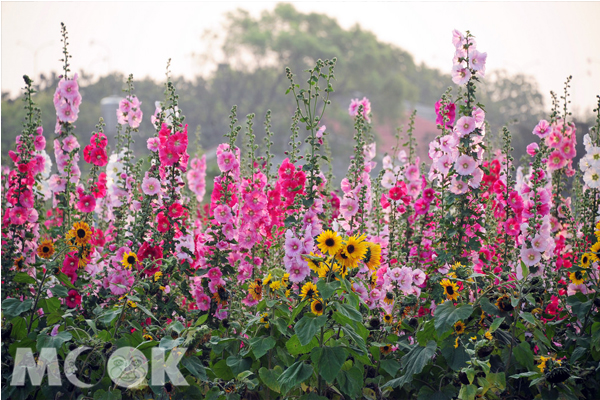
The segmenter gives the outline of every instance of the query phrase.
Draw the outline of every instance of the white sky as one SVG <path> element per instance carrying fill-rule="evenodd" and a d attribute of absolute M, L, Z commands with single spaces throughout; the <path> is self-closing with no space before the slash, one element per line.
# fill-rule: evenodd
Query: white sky
<path fill-rule="evenodd" d="M 342 27 L 348 28 L 356 23 L 373 32 L 383 41 L 395 44 L 413 54 L 416 61 L 449 72 L 453 53 L 451 29 L 469 30 L 477 37 L 478 49 L 488 53 L 487 70 L 504 68 L 512 72 L 523 72 L 537 77 L 547 109 L 550 103 L 549 91 L 562 92 L 563 82 L 568 75 L 573 75 L 571 95 L 574 113 L 591 113 L 600 90 L 600 2 L 506 3 L 480 2 L 475 3 L 351 2 L 292 2 L 299 11 L 324 13 L 336 18 Z M 191 53 L 199 54 L 208 51 L 200 36 L 207 29 L 219 29 L 224 19 L 224 13 L 242 7 L 257 17 L 263 9 L 273 10 L 276 1 L 249 2 L 3 2 L 1 20 L 1 89 L 15 95 L 23 85 L 22 74 L 35 76 L 41 72 L 60 71 L 61 65 L 60 22 L 64 22 L 69 30 L 72 71 L 84 70 L 99 76 L 114 70 L 134 74 L 134 79 L 148 76 L 163 80 L 167 58 L 172 58 L 171 70 L 174 75 L 192 76 L 203 70 Z"/>

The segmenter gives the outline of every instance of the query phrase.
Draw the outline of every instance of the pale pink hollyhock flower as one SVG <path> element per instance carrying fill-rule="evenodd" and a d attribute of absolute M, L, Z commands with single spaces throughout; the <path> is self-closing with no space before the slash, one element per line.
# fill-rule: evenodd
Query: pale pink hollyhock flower
<path fill-rule="evenodd" d="M 366 298 L 368 295 L 368 293 L 366 289 L 362 284 L 358 283 L 353 283 L 353 285 L 354 293 L 355 293 L 362 299 Z"/>
<path fill-rule="evenodd" d="M 465 40 L 465 38 L 464 34 L 459 31 L 455 29 L 454 29 L 452 33 L 452 42 L 454 46 L 458 49 L 462 47 Z"/>
<path fill-rule="evenodd" d="M 402 267 L 401 270 L 401 276 L 398 282 L 401 290 L 405 292 L 410 291 L 411 285 L 412 287 L 413 277 L 413 270 L 408 267 Z"/>
<path fill-rule="evenodd" d="M 473 70 L 478 71 L 480 76 L 483 77 L 485 73 L 485 66 L 487 57 L 487 53 L 474 50 L 469 54 L 470 58 L 470 66 Z"/>
<path fill-rule="evenodd" d="M 216 221 L 220 224 L 225 224 L 229 222 L 232 218 L 231 209 L 230 207 L 224 204 L 217 206 L 214 210 L 214 215 L 215 221 Z"/>
<path fill-rule="evenodd" d="M 78 89 L 79 90 L 77 81 L 73 79 L 74 80 L 68 79 L 70 80 L 61 79 L 58 85 L 58 88 L 60 95 L 72 103 L 76 100 L 79 95 Z"/>
<path fill-rule="evenodd" d="M 40 151 L 44 150 L 46 145 L 46 141 L 44 136 L 42 135 L 37 135 L 34 140 L 34 144 L 35 150 Z"/>
<path fill-rule="evenodd" d="M 584 284 L 576 285 L 572 283 L 570 283 L 567 288 L 567 295 L 570 296 L 575 295 L 577 292 L 581 292 L 582 294 L 586 294 L 588 293 L 588 289 L 586 285 Z"/>
<path fill-rule="evenodd" d="M 534 157 L 539 147 L 537 143 L 531 143 L 526 147 L 526 151 L 530 156 Z"/>
<path fill-rule="evenodd" d="M 229 151 L 224 151 L 219 154 L 217 154 L 217 163 L 219 168 L 221 172 L 226 172 L 236 167 L 237 162 L 233 153 Z"/>
<path fill-rule="evenodd" d="M 358 201 L 352 198 L 348 197 L 344 197 L 341 202 L 340 205 L 340 211 L 342 215 L 345 219 L 349 219 L 350 218 L 356 214 L 358 210 Z"/>
<path fill-rule="evenodd" d="M 142 186 L 142 190 L 146 195 L 151 196 L 156 195 L 160 193 L 161 187 L 160 181 L 158 179 L 151 177 L 146 177 L 143 179 Z"/>
<path fill-rule="evenodd" d="M 70 135 L 64 139 L 62 145 L 62 150 L 66 152 L 70 152 L 74 150 L 79 148 L 80 146 L 77 140 L 73 135 Z"/>
<path fill-rule="evenodd" d="M 316 135 L 317 138 L 322 138 L 324 131 L 325 133 L 326 127 L 324 124 L 323 126 L 319 128 L 315 135 Z"/>
<path fill-rule="evenodd" d="M 420 177 L 420 173 L 419 169 L 417 165 L 410 165 L 406 168 L 405 172 L 405 176 L 411 181 L 414 181 L 419 179 Z"/>
<path fill-rule="evenodd" d="M 549 155 L 548 160 L 548 167 L 550 171 L 554 171 L 562 168 L 567 165 L 567 161 L 563 155 L 559 150 L 555 150 Z"/>
<path fill-rule="evenodd" d="M 134 129 L 139 127 L 142 120 L 143 114 L 140 108 L 135 111 L 132 111 L 128 113 L 127 119 L 127 123 Z"/>
<path fill-rule="evenodd" d="M 76 121 L 77 117 L 77 110 L 68 103 L 63 101 L 56 109 L 57 114 L 58 118 L 61 122 L 65 122 L 72 123 Z"/>
<path fill-rule="evenodd" d="M 440 172 L 444 176 L 448 174 L 449 171 L 452 166 L 452 161 L 451 157 L 447 154 L 444 154 L 435 162 L 432 164 L 434 165 L 436 170 Z"/>
<path fill-rule="evenodd" d="M 467 155 L 461 155 L 456 161 L 454 166 L 457 173 L 464 176 L 467 175 L 471 175 L 477 166 L 477 164 L 473 158 Z"/>
<path fill-rule="evenodd" d="M 541 257 L 541 253 L 536 250 L 532 248 L 527 248 L 523 247 L 521 250 L 520 255 L 521 259 L 524 263 L 524 264 L 528 266 L 533 266 L 540 262 Z"/>
<path fill-rule="evenodd" d="M 49 182 L 49 187 L 52 192 L 56 193 L 64 191 L 66 187 L 66 179 L 61 177 L 61 176 L 54 174 L 50 177 Z"/>
<path fill-rule="evenodd" d="M 472 178 L 470 179 L 468 183 L 470 187 L 475 189 L 479 188 L 484 175 L 483 171 L 479 168 L 475 168 L 475 169 L 472 174 Z"/>
<path fill-rule="evenodd" d="M 120 101 L 118 110 L 119 109 L 122 113 L 127 113 L 131 110 L 132 104 L 127 98 L 125 98 Z"/>
<path fill-rule="evenodd" d="M 472 117 L 463 116 L 457 121 L 454 129 L 457 134 L 459 138 L 461 138 L 473 132 L 476 128 L 476 120 Z"/>
<path fill-rule="evenodd" d="M 571 159 L 575 157 L 576 155 L 576 144 L 569 140 L 563 140 L 563 141 L 560 146 L 559 149 L 563 155 L 566 159 Z"/>
<path fill-rule="evenodd" d="M 457 195 L 461 195 L 467 193 L 468 189 L 468 187 L 467 182 L 460 180 L 459 180 L 455 177 L 453 177 L 451 181 L 450 190 L 453 194 Z"/>
<path fill-rule="evenodd" d="M 214 279 L 209 281 L 208 283 L 208 287 L 210 292 L 213 293 L 217 292 L 219 286 L 224 286 L 227 284 L 226 283 L 223 279 L 219 278 L 218 279 Z"/>
<path fill-rule="evenodd" d="M 381 291 L 375 288 L 371 290 L 369 295 L 372 300 L 378 300 L 381 296 Z"/>
<path fill-rule="evenodd" d="M 233 240 L 235 236 L 235 230 L 232 223 L 230 222 L 229 222 L 222 226 L 222 231 L 225 236 L 227 240 Z"/>
<path fill-rule="evenodd" d="M 310 271 L 310 269 L 307 265 L 307 267 L 299 266 L 297 266 L 292 268 L 289 272 L 290 274 L 289 278 L 290 282 L 297 283 L 298 283 L 304 280 L 308 275 Z"/>
<path fill-rule="evenodd" d="M 540 137 L 540 138 L 544 138 L 548 136 L 551 132 L 552 128 L 549 123 L 545 120 L 540 120 L 540 121 L 533 130 L 532 133 Z"/>
<path fill-rule="evenodd" d="M 458 85 L 463 85 L 467 83 L 471 77 L 471 73 L 469 69 L 465 68 L 459 64 L 457 64 L 453 66 L 451 74 L 453 82 Z"/>
<path fill-rule="evenodd" d="M 413 269 L 413 284 L 417 286 L 418 286 L 422 285 L 425 281 L 427 277 L 427 276 L 423 271 L 419 269 L 415 269 L 414 271 Z"/>
<path fill-rule="evenodd" d="M 128 289 L 133 283 L 135 279 L 130 270 L 120 269 L 122 270 L 117 270 L 112 274 L 108 276 L 109 289 L 111 290 L 112 294 L 119 296 L 126 293 Z"/>
<path fill-rule="evenodd" d="M 304 247 L 301 241 L 297 238 L 293 236 L 288 236 L 286 231 L 285 248 L 286 256 L 293 257 L 300 255 L 304 249 Z M 292 232 L 289 229 L 288 232 Z"/>
<path fill-rule="evenodd" d="M 532 248 L 539 252 L 543 252 L 547 249 L 549 242 L 549 237 L 538 233 L 532 240 L 531 242 Z"/>
<path fill-rule="evenodd" d="M 152 137 L 147 140 L 147 148 L 151 151 L 156 152 L 159 150 L 160 146 L 160 139 L 157 137 Z"/>
<path fill-rule="evenodd" d="M 483 126 L 485 118 L 485 113 L 482 109 L 478 107 L 474 107 L 472 114 L 473 119 L 474 118 L 477 128 L 481 128 Z"/>
<path fill-rule="evenodd" d="M 388 275 L 392 281 L 398 281 L 401 279 L 402 275 L 402 273 L 399 267 L 397 267 L 388 271 Z"/>

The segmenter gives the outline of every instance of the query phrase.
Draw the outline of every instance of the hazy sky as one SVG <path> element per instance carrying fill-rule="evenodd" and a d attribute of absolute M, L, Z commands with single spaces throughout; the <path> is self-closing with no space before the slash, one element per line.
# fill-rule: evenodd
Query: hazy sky
<path fill-rule="evenodd" d="M 600 90 L 600 2 L 509 3 L 481 2 L 474 3 L 338 2 L 292 2 L 299 11 L 324 13 L 336 18 L 345 29 L 357 23 L 376 34 L 383 41 L 395 44 L 413 54 L 416 60 L 449 73 L 453 54 L 451 39 L 452 29 L 469 30 L 477 37 L 478 50 L 488 52 L 487 71 L 504 68 L 512 72 L 523 72 L 537 77 L 547 109 L 550 103 L 549 90 L 561 92 L 565 78 L 573 74 L 571 95 L 574 113 L 591 112 Z M 163 80 L 167 58 L 172 58 L 171 72 L 175 75 L 191 76 L 204 70 L 192 53 L 199 54 L 208 50 L 200 35 L 207 29 L 220 29 L 224 20 L 224 13 L 241 7 L 258 16 L 262 10 L 273 10 L 276 1 L 248 2 L 3 2 L 1 21 L 2 90 L 16 94 L 23 85 L 22 75 L 61 70 L 60 22 L 64 22 L 69 30 L 73 72 L 84 70 L 98 75 L 113 71 L 132 73 L 139 78 L 147 76 Z"/>

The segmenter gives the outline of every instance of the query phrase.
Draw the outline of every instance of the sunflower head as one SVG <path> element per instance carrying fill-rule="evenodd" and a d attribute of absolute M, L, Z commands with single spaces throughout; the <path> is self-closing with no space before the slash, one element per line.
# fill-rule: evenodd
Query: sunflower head
<path fill-rule="evenodd" d="M 364 258 L 367 252 L 368 248 L 367 242 L 365 240 L 365 234 L 360 236 L 350 236 L 346 242 L 342 247 L 341 251 L 349 258 L 355 262 Z"/>
<path fill-rule="evenodd" d="M 272 291 L 276 291 L 280 289 L 281 287 L 281 281 L 272 281 L 269 286 Z"/>
<path fill-rule="evenodd" d="M 593 254 L 591 253 L 584 253 L 581 258 L 581 267 L 584 268 L 588 268 L 592 259 Z"/>
<path fill-rule="evenodd" d="M 384 322 L 387 324 L 392 324 L 393 320 L 393 319 L 392 315 L 388 314 L 385 314 L 383 318 Z"/>
<path fill-rule="evenodd" d="M 454 324 L 454 330 L 455 334 L 460 335 L 464 333 L 465 331 L 465 324 L 461 321 L 459 321 Z"/>
<path fill-rule="evenodd" d="M 569 276 L 570 279 L 573 284 L 578 285 L 583 284 L 585 277 L 586 272 L 584 271 L 577 271 L 570 273 Z"/>
<path fill-rule="evenodd" d="M 367 247 L 367 251 L 363 259 L 363 261 L 367 266 L 370 270 L 374 271 L 379 267 L 381 259 L 381 246 L 376 243 L 365 242 Z"/>
<path fill-rule="evenodd" d="M 311 304 L 311 312 L 316 315 L 322 315 L 324 311 L 324 307 L 325 309 L 323 302 L 319 299 L 315 299 Z"/>
<path fill-rule="evenodd" d="M 380 350 L 383 355 L 387 355 L 387 354 L 391 353 L 392 349 L 392 346 L 389 344 L 387 344 L 380 348 Z"/>
<path fill-rule="evenodd" d="M 138 261 L 138 259 L 137 254 L 131 251 L 127 253 L 124 253 L 122 261 L 124 268 L 128 269 L 132 269 L 132 267 L 136 265 Z"/>
<path fill-rule="evenodd" d="M 252 282 L 249 286 L 249 292 L 253 298 L 254 300 L 259 301 L 262 299 L 262 292 L 263 288 L 262 285 L 256 282 Z"/>
<path fill-rule="evenodd" d="M 394 296 L 392 292 L 387 292 L 384 298 L 384 302 L 388 304 L 392 304 L 394 300 Z"/>
<path fill-rule="evenodd" d="M 506 294 L 500 297 L 499 297 L 495 303 L 495 304 L 501 311 L 505 312 L 509 312 L 513 310 L 514 308 L 512 305 L 510 296 Z"/>
<path fill-rule="evenodd" d="M 355 259 L 350 258 L 345 252 L 342 248 L 336 255 L 335 257 L 338 264 L 346 269 L 356 267 L 357 263 Z M 334 271 L 338 272 L 339 271 L 334 268 Z"/>
<path fill-rule="evenodd" d="M 318 290 L 316 286 L 312 282 L 308 282 L 302 287 L 301 292 L 302 300 L 304 300 L 308 297 L 309 301 L 310 300 L 314 298 L 318 295 Z"/>
<path fill-rule="evenodd" d="M 451 300 L 456 300 L 458 297 L 458 286 L 453 282 L 447 279 L 443 279 L 440 283 L 444 289 L 444 293 L 450 301 Z"/>
<path fill-rule="evenodd" d="M 66 237 L 73 245 L 82 246 L 86 245 L 91 238 L 91 231 L 89 226 L 85 221 L 81 221 L 75 223 L 72 228 L 72 229 L 67 232 Z"/>
<path fill-rule="evenodd" d="M 266 327 L 268 329 L 270 325 L 269 324 L 269 314 L 267 313 L 263 313 L 260 319 L 260 323 L 265 325 L 265 329 Z"/>
<path fill-rule="evenodd" d="M 47 259 L 51 257 L 54 253 L 55 252 L 54 245 L 53 241 L 49 239 L 44 239 L 40 244 L 37 251 L 38 256 L 42 258 Z"/>
<path fill-rule="evenodd" d="M 328 254 L 332 256 L 338 252 L 342 246 L 342 238 L 335 232 L 330 230 L 326 230 L 321 233 L 317 238 L 317 246 L 323 254 Z"/>
<path fill-rule="evenodd" d="M 16 271 L 20 271 L 23 269 L 24 265 L 24 258 L 25 257 L 21 256 L 17 258 L 13 261 L 14 268 L 15 266 Z"/>

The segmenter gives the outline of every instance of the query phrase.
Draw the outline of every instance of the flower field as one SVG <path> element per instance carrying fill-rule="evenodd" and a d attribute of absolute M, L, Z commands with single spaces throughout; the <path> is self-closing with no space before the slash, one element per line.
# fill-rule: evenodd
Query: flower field
<path fill-rule="evenodd" d="M 33 81 L 25 75 L 24 104 L 28 114 L 15 147 L 8 152 L 13 165 L 2 167 L 2 399 L 371 399 L 600 399 L 600 96 L 595 127 L 579 134 L 569 112 L 569 77 L 562 95 L 552 94 L 552 113 L 532 127 L 527 161 L 513 160 L 510 130 L 504 127 L 499 147 L 486 143 L 486 108 L 477 101 L 477 84 L 485 78 L 487 55 L 471 33 L 452 32 L 454 88 L 449 88 L 435 105 L 439 135 L 429 144 L 429 161 L 415 156 L 414 114 L 393 148 L 377 150 L 372 121 L 377 116 L 368 99 L 349 99 L 348 117 L 354 121 L 354 153 L 340 187 L 334 185 L 326 126 L 322 122 L 335 87 L 335 60 L 321 60 L 305 73 L 285 72 L 289 85 L 286 95 L 296 99 L 286 159 L 275 164 L 269 111 L 266 115 L 264 143 L 256 141 L 253 113 L 240 123 L 235 105 L 231 110 L 229 130 L 216 150 L 217 177 L 206 183 L 207 158 L 193 146 L 174 84 L 167 78 L 164 99 L 150 118 L 156 132 L 147 142 L 149 157 L 137 161 L 130 146 L 145 116 L 131 76 L 117 112 L 117 137 L 106 137 L 102 118 L 93 132 L 77 132 L 75 125 L 83 101 L 76 73 L 71 71 L 67 31 L 63 24 L 63 74 L 55 92 L 56 132 L 43 132 Z M 577 159 L 577 137 L 586 147 Z"/>

